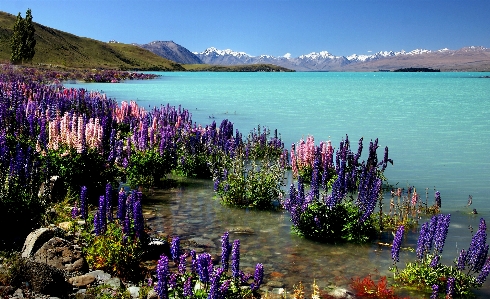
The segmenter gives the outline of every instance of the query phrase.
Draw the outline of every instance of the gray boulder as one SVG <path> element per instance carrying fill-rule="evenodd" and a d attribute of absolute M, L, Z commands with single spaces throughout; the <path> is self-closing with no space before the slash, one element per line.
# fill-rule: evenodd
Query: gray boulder
<path fill-rule="evenodd" d="M 26 239 L 23 247 L 21 256 L 24 258 L 28 258 L 29 257 L 39 249 L 42 245 L 53 237 L 54 237 L 54 231 L 48 228 L 39 228 L 28 235 Z"/>
<path fill-rule="evenodd" d="M 12 268 L 11 285 L 15 288 L 25 287 L 26 285 L 30 285 L 32 291 L 46 295 L 54 296 L 62 298 L 66 298 L 72 289 L 72 288 L 65 280 L 63 271 L 52 266 L 27 259 L 21 258 L 18 262 L 15 267 Z"/>
<path fill-rule="evenodd" d="M 69 273 L 80 273 L 88 271 L 88 265 L 82 254 L 81 250 L 75 248 L 75 246 L 70 242 L 64 239 L 57 237 L 53 237 L 43 245 L 41 247 L 33 256 L 34 261 L 47 264 Z"/>

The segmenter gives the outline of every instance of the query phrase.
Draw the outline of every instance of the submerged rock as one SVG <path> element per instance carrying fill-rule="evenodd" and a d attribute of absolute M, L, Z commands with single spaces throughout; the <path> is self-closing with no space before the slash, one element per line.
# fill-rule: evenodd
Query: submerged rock
<path fill-rule="evenodd" d="M 231 233 L 240 234 L 244 234 L 251 235 L 255 234 L 255 231 L 250 227 L 244 227 L 240 226 L 238 227 L 234 227 L 227 230 Z"/>

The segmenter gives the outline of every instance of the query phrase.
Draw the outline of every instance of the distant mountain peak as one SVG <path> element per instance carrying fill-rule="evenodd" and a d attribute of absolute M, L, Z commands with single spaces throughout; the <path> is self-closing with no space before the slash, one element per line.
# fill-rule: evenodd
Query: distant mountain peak
<path fill-rule="evenodd" d="M 178 63 L 183 64 L 202 64 L 202 61 L 194 54 L 187 49 L 178 44 L 173 41 L 152 41 L 152 42 L 145 44 L 139 46 L 148 50 L 160 56 Z"/>

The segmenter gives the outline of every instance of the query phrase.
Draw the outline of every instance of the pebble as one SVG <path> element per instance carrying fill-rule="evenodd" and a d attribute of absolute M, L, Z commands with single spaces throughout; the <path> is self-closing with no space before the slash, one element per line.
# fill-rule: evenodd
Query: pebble
<path fill-rule="evenodd" d="M 68 282 L 72 285 L 76 287 L 85 287 L 93 283 L 96 279 L 96 277 L 91 275 L 85 274 L 86 275 L 82 275 L 69 278 Z"/>
<path fill-rule="evenodd" d="M 101 270 L 96 270 L 88 273 L 86 275 L 92 276 L 98 280 L 104 282 L 110 279 L 111 277 L 111 275 Z"/>
<path fill-rule="evenodd" d="M 131 295 L 133 298 L 139 298 L 140 287 L 132 286 L 128 288 L 127 289 L 127 290 Z"/>

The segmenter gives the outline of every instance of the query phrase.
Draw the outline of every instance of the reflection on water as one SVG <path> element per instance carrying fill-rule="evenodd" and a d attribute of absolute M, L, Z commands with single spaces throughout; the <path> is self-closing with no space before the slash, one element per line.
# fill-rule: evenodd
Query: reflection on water
<path fill-rule="evenodd" d="M 148 225 L 155 231 L 160 231 L 170 236 L 178 236 L 183 240 L 196 240 L 205 246 L 205 251 L 215 255 L 221 253 L 221 236 L 226 231 L 230 232 L 230 243 L 235 239 L 240 239 L 240 249 L 241 255 L 240 266 L 243 271 L 253 273 L 256 263 L 264 263 L 265 282 L 270 287 L 284 287 L 289 292 L 301 280 L 308 288 L 314 280 L 322 289 L 331 286 L 347 287 L 354 277 L 364 277 L 369 274 L 379 274 L 393 277 L 389 269 L 392 264 L 390 248 L 377 243 L 392 243 L 392 233 L 383 233 L 375 243 L 364 245 L 354 245 L 350 244 L 332 245 L 313 242 L 299 237 L 291 233 L 291 225 L 288 213 L 284 211 L 270 212 L 243 210 L 223 206 L 214 197 L 212 181 L 200 180 L 186 180 L 185 184 L 166 190 L 156 190 L 144 207 Z M 464 211 L 451 213 L 451 225 L 441 261 L 449 266 L 457 255 L 457 250 L 467 249 L 472 238 L 467 226 L 471 225 L 477 230 L 479 218 Z M 414 230 L 405 235 L 402 247 L 416 247 L 418 231 Z M 402 250 L 398 267 L 403 268 L 404 263 L 414 261 L 415 254 L 407 250 Z M 490 288 L 486 285 L 478 294 L 483 297 L 490 294 Z"/>

